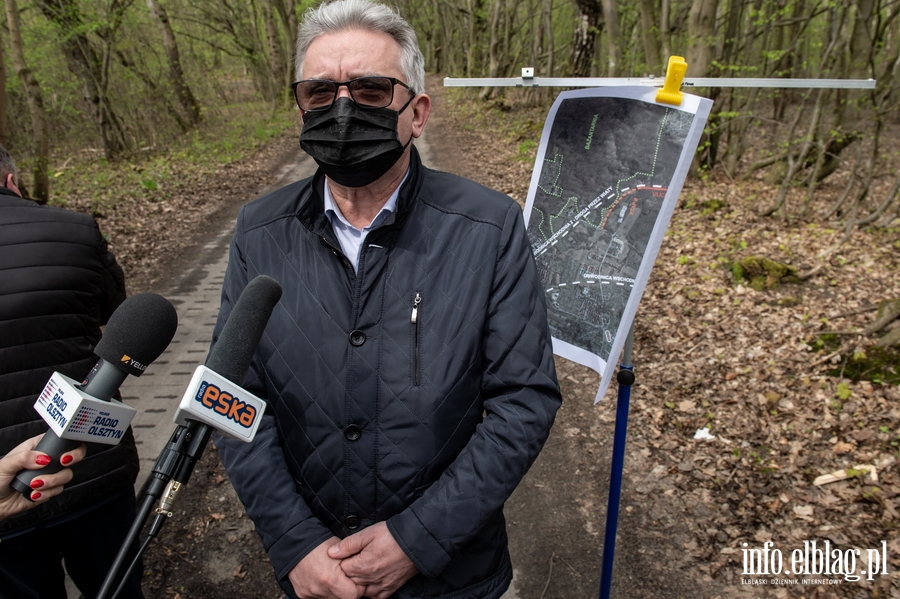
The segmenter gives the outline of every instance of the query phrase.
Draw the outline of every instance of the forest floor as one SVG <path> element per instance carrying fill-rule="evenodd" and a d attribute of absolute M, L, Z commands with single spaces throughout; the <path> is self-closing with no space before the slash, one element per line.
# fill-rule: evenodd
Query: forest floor
<path fill-rule="evenodd" d="M 900 465 L 900 385 L 849 378 L 845 357 L 869 351 L 874 339 L 858 335 L 821 336 L 827 331 L 858 331 L 874 321 L 878 301 L 900 297 L 900 222 L 888 231 L 858 232 L 833 252 L 824 254 L 843 234 L 822 223 L 759 216 L 758 209 L 778 191 L 760 178 L 735 182 L 717 172 L 686 183 L 637 315 L 633 359 L 638 380 L 633 389 L 619 536 L 626 557 L 632 531 L 640 531 L 639 564 L 618 562 L 614 597 L 900 597 Z M 568 527 L 517 564 L 520 598 L 576 599 L 595 595 L 606 503 L 592 491 L 606 486 L 615 410 L 615 390 L 594 407 L 598 375 L 561 358 L 556 360 L 565 401 L 543 455 L 521 486 L 531 493 L 554 493 L 554 485 L 576 486 Z M 230 489 L 214 451 L 207 451 L 181 500 L 184 504 L 145 557 L 145 590 L 148 597 L 280 597 L 269 565 Z M 227 215 L 270 183 L 278 165 L 297 150 L 295 131 L 264 146 L 254 156 L 204 178 L 186 176 L 152 204 L 129 203 L 108 211 L 99 222 L 127 271 L 131 292 L 157 289 L 174 258 L 200 243 L 205 223 Z M 545 109 L 478 110 L 470 100 L 444 89 L 432 78 L 436 109 L 429 124 L 429 136 L 440 166 L 505 192 L 524 204 Z M 785 571 L 813 540 L 819 550 L 830 543 L 832 575 L 744 576 L 745 549 L 778 549 Z M 815 275 L 759 292 L 735 279 L 729 265 L 749 256 L 771 258 Z M 853 577 L 869 567 L 870 549 L 886 557 L 889 575 Z M 815 202 L 827 206 L 843 188 L 838 172 L 822 188 Z M 218 580 L 197 576 L 204 564 L 218 561 Z M 512 515 L 511 535 L 530 526 Z M 519 490 L 509 504 L 512 514 L 521 503 Z M 816 478 L 833 473 L 838 480 L 824 484 Z M 710 437 L 696 438 L 706 428 Z"/>

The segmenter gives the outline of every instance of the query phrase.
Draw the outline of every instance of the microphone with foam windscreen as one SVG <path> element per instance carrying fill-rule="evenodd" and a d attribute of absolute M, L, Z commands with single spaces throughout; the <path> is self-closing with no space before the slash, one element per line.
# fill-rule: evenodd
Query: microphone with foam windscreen
<path fill-rule="evenodd" d="M 253 279 L 246 287 L 239 297 L 220 334 L 216 344 L 206 362 L 206 367 L 235 384 L 242 384 L 252 359 L 273 310 L 282 295 L 282 289 L 278 282 L 268 276 L 260 275 Z"/>
<path fill-rule="evenodd" d="M 246 286 L 234 306 L 204 366 L 197 368 L 177 410 L 174 419 L 177 424 L 186 425 L 196 422 L 202 425 L 194 434 L 195 438 L 201 430 L 205 436 L 194 459 L 184 460 L 173 478 L 178 483 L 185 484 L 213 429 L 225 435 L 247 442 L 252 441 L 260 422 L 265 406 L 264 402 L 239 386 L 244 379 L 272 312 L 282 294 L 282 288 L 274 279 L 260 274 Z"/>
<path fill-rule="evenodd" d="M 170 343 L 177 327 L 177 313 L 171 303 L 162 296 L 151 293 L 139 293 L 125 300 L 112 314 L 94 351 L 100 359 L 80 385 L 58 372 L 53 375 L 33 407 L 51 427 L 35 449 L 51 456 L 51 464 L 39 470 L 21 470 L 10 485 L 29 499 L 32 491 L 30 484 L 35 477 L 56 472 L 63 467 L 59 460 L 62 455 L 85 441 L 116 445 L 133 419 L 134 409 L 112 401 L 112 397 L 128 375 L 140 376 L 152 362 L 158 358 Z"/>
<path fill-rule="evenodd" d="M 113 597 L 118 595 L 150 541 L 158 534 L 166 520 L 172 516 L 172 508 L 181 489 L 186 485 L 214 430 L 249 443 L 253 439 L 265 408 L 264 402 L 240 387 L 245 377 L 269 319 L 282 294 L 282 287 L 272 278 L 260 274 L 247 285 L 236 302 L 204 366 L 198 366 L 176 412 L 175 422 L 179 424 L 158 458 L 150 476 L 138 514 L 96 598 L 107 599 L 126 561 L 131 557 L 131 564 L 121 578 L 122 582 Z M 156 500 L 160 503 L 154 511 L 156 516 L 148 529 L 147 538 L 133 557 L 132 550 Z"/>

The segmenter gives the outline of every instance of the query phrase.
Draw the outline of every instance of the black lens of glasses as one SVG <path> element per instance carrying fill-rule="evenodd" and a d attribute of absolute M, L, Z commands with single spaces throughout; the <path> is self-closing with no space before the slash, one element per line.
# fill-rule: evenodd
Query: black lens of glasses
<path fill-rule="evenodd" d="M 339 88 L 343 85 L 347 87 L 354 102 L 361 106 L 369 108 L 384 108 L 391 104 L 396 80 L 388 77 L 363 77 L 344 82 L 338 82 L 326 80 L 306 80 L 295 83 L 295 93 L 298 105 L 302 110 L 321 110 L 330 108 L 337 96 Z"/>

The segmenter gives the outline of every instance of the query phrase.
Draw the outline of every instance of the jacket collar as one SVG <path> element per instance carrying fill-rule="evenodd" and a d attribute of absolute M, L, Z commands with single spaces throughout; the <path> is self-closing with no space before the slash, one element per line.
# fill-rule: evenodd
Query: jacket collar
<path fill-rule="evenodd" d="M 0 187 L 0 195 L 7 196 L 11 196 L 13 197 L 22 199 L 20 195 L 17 194 L 11 190 L 5 187 L 1 186 Z"/>
<path fill-rule="evenodd" d="M 302 200 L 297 215 L 298 219 L 317 234 L 331 236 L 331 228 L 324 209 L 324 187 L 326 179 L 324 174 L 319 168 L 311 179 L 311 188 L 306 199 Z M 411 145 L 409 173 L 401 188 L 397 203 L 397 209 L 382 223 L 382 227 L 396 224 L 401 226 L 413 208 L 424 178 L 424 167 L 416 147 Z"/>

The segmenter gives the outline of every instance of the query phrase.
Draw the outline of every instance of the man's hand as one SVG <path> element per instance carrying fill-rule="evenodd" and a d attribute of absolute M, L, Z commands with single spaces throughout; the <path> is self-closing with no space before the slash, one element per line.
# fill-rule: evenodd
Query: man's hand
<path fill-rule="evenodd" d="M 364 595 L 370 599 L 386 599 L 418 572 L 417 568 L 396 542 L 383 521 L 346 538 L 328 549 L 328 554 L 331 558 L 340 560 L 340 567 L 349 579 L 364 589 Z"/>
<path fill-rule="evenodd" d="M 303 558 L 289 573 L 289 579 L 295 592 L 300 599 L 358 599 L 364 595 L 364 587 L 356 584 L 345 575 L 340 566 L 340 560 L 329 557 L 328 548 L 336 545 L 339 539 L 332 537 L 321 544 Z"/>
<path fill-rule="evenodd" d="M 31 502 L 9 485 L 21 469 L 37 470 L 50 463 L 50 457 L 43 453 L 34 450 L 43 434 L 24 441 L 0 459 L 0 520 L 28 509 L 57 495 L 63 491 L 63 485 L 67 484 L 74 477 L 70 468 L 64 468 L 57 473 L 41 475 L 32 481 Z M 72 466 L 83 458 L 87 450 L 83 443 L 76 448 L 60 457 L 64 466 Z"/>

